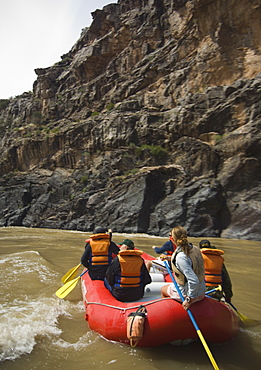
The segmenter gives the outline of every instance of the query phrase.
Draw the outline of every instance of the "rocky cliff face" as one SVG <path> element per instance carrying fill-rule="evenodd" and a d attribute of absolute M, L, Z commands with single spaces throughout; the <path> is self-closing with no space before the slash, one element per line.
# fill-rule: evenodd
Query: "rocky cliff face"
<path fill-rule="evenodd" d="M 32 92 L 0 103 L 1 158 L 0 163 L 0 226 L 12 225 L 72 229 L 91 231 L 98 225 L 110 226 L 113 231 L 131 233 L 140 232 L 165 236 L 174 225 L 182 224 L 192 236 L 217 236 L 261 240 L 260 194 L 261 58 L 261 5 L 259 0 L 193 0 L 119 0 L 117 4 L 111 4 L 93 13 L 93 21 L 69 52 L 54 66 L 44 69 L 36 69 L 37 78 Z"/>

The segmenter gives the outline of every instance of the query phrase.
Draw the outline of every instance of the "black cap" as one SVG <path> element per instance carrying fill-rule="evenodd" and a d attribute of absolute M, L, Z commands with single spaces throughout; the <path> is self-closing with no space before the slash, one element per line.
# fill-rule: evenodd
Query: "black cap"
<path fill-rule="evenodd" d="M 107 233 L 107 229 L 102 227 L 96 227 L 94 230 L 94 234 L 100 234 Z"/>
<path fill-rule="evenodd" d="M 201 240 L 199 244 L 199 247 L 202 248 L 211 248 L 211 244 L 210 244 L 209 240 Z"/>

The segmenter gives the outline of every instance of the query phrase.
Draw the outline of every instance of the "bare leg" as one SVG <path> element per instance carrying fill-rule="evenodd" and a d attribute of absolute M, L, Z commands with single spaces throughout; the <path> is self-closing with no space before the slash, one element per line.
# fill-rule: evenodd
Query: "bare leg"
<path fill-rule="evenodd" d="M 166 285 L 162 287 L 161 290 L 161 297 L 164 298 L 170 297 L 168 293 L 168 289 L 169 285 Z"/>
<path fill-rule="evenodd" d="M 150 273 L 150 270 L 152 266 L 152 261 L 151 260 L 147 260 L 145 263 L 147 269 Z"/>

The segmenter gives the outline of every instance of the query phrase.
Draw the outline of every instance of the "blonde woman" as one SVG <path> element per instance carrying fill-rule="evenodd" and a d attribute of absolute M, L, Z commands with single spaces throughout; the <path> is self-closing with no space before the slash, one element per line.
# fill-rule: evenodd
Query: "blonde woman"
<path fill-rule="evenodd" d="M 181 226 L 176 226 L 171 230 L 172 238 L 177 246 L 176 250 L 172 256 L 171 261 L 172 269 L 175 275 L 175 279 L 184 298 L 184 302 L 182 304 L 185 310 L 186 310 L 194 303 L 203 299 L 205 295 L 205 288 L 204 275 L 205 275 L 203 259 L 199 248 L 188 242 L 186 230 Z M 178 293 L 175 288 L 174 284 L 168 284 L 170 285 L 163 286 L 161 292 L 163 297 L 170 297 L 177 300 L 181 300 Z"/>

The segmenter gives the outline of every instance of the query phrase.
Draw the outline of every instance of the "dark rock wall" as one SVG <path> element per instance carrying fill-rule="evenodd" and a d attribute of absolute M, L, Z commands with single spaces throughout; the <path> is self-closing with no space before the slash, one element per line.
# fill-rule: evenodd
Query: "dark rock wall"
<path fill-rule="evenodd" d="M 217 236 L 261 240 L 260 195 L 261 56 L 260 52 L 261 6 L 259 1 L 209 0 L 180 1 L 162 0 L 122 0 L 94 12 L 92 25 L 84 30 L 76 44 L 53 67 L 36 69 L 37 78 L 32 91 L 0 104 L 1 157 L 0 162 L 0 225 L 59 228 L 92 231 L 95 226 L 104 224 L 119 232 L 136 232 L 166 235 L 173 226 L 181 224 L 194 236 Z"/>

